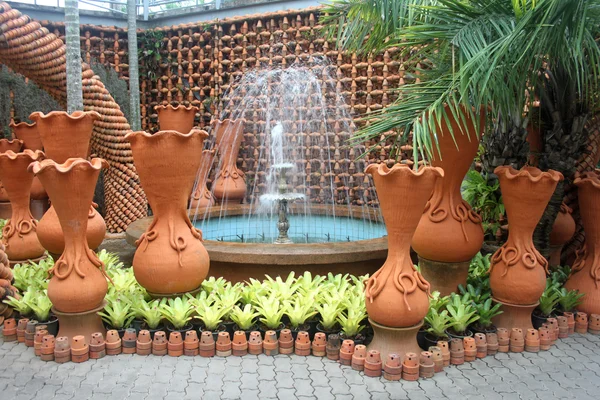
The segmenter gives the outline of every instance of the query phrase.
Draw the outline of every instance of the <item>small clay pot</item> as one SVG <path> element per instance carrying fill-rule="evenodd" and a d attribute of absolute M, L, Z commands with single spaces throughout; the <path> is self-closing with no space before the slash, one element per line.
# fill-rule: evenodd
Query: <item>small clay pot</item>
<path fill-rule="evenodd" d="M 279 354 L 279 343 L 276 332 L 272 330 L 265 332 L 263 344 L 263 350 L 265 354 L 269 356 L 273 356 Z"/>
<path fill-rule="evenodd" d="M 231 341 L 228 332 L 220 332 L 215 346 L 216 350 L 216 355 L 223 357 L 230 356 L 232 353 Z"/>
<path fill-rule="evenodd" d="M 295 343 L 295 354 L 301 356 L 306 356 L 310 355 L 311 345 L 309 335 L 307 331 L 299 331 Z"/>
<path fill-rule="evenodd" d="M 216 353 L 216 344 L 214 340 L 213 336 L 211 332 L 202 332 L 200 339 L 199 350 L 200 356 L 205 357 L 214 357 Z"/>
<path fill-rule="evenodd" d="M 366 376 L 372 377 L 376 377 L 381 376 L 382 372 L 382 362 L 380 353 L 376 350 L 370 350 L 367 354 L 364 364 L 364 372 Z"/>
<path fill-rule="evenodd" d="M 341 342 L 338 334 L 330 334 L 328 337 L 327 345 L 326 346 L 326 350 L 327 358 L 331 360 L 337 361 L 339 358 L 339 354 L 341 346 Z"/>
<path fill-rule="evenodd" d="M 361 371 L 364 369 L 364 365 L 367 355 L 367 350 L 365 345 L 356 345 L 352 357 L 352 364 L 351 362 L 352 369 L 356 370 Z"/>
<path fill-rule="evenodd" d="M 412 353 L 408 352 L 410 353 L 406 353 L 402 365 L 402 379 L 410 381 L 414 381 L 418 380 L 419 376 L 419 368 L 420 370 L 419 361 L 419 357 L 416 353 Z"/>
<path fill-rule="evenodd" d="M 419 376 L 425 378 L 430 378 L 434 376 L 435 370 L 435 364 L 433 360 L 433 356 L 431 352 L 425 351 L 420 354 L 419 372 Z"/>
<path fill-rule="evenodd" d="M 250 354 L 257 355 L 262 353 L 263 351 L 263 345 L 261 333 L 257 331 L 251 332 L 250 337 L 248 341 L 248 351 Z"/>
<path fill-rule="evenodd" d="M 350 340 L 344 340 L 341 345 L 340 352 L 340 363 L 343 365 L 351 365 L 352 357 L 355 347 L 354 341 Z"/>
<path fill-rule="evenodd" d="M 248 343 L 247 338 L 245 332 L 241 331 L 235 331 L 233 335 L 232 344 L 232 354 L 235 356 L 242 356 L 248 354 Z"/>
<path fill-rule="evenodd" d="M 401 358 L 398 354 L 390 353 L 387 357 L 383 370 L 383 375 L 385 379 L 392 381 L 397 381 L 401 379 L 402 373 L 402 369 Z"/>
<path fill-rule="evenodd" d="M 287 329 L 282 329 L 279 336 L 279 352 L 282 354 L 290 354 L 294 352 L 294 341 L 292 335 L 291 330 Z"/>
<path fill-rule="evenodd" d="M 429 352 L 432 354 L 432 358 L 434 363 L 434 369 L 436 373 L 442 371 L 444 367 L 444 361 L 441 347 L 433 346 L 429 348 Z"/>

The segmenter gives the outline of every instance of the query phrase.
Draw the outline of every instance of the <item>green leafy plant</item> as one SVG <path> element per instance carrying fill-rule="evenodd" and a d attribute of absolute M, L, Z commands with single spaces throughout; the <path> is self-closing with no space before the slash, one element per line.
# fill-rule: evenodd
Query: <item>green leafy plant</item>
<path fill-rule="evenodd" d="M 451 325 L 451 319 L 449 315 L 447 310 L 441 310 L 431 307 L 430 308 L 425 318 L 425 321 L 429 327 L 428 326 L 427 332 L 430 333 L 436 337 L 442 338 L 447 336 L 446 331 Z"/>
<path fill-rule="evenodd" d="M 470 325 L 479 320 L 479 317 L 476 313 L 477 311 L 470 301 L 464 302 L 460 295 L 452 294 L 450 303 L 447 306 L 447 310 L 451 318 L 450 325 L 450 330 L 457 335 L 461 335 L 465 333 Z"/>
<path fill-rule="evenodd" d="M 265 280 L 264 285 L 269 293 L 273 293 L 277 294 L 278 298 L 283 301 L 290 300 L 295 293 L 298 286 L 296 283 L 295 275 L 293 270 L 284 281 L 279 275 L 274 279 L 267 275 Z"/>
<path fill-rule="evenodd" d="M 240 306 L 235 306 L 230 313 L 230 317 L 233 322 L 235 322 L 238 327 L 243 330 L 249 330 L 254 324 L 254 319 L 260 314 L 257 312 L 255 312 L 251 304 L 245 304 L 243 308 L 238 307 Z"/>
<path fill-rule="evenodd" d="M 203 323 L 206 330 L 212 331 L 216 331 L 219 327 L 222 322 L 224 317 L 229 311 L 229 309 L 223 307 L 219 304 L 215 302 L 211 306 L 207 307 L 202 307 L 196 308 L 196 312 L 198 315 L 194 318 L 200 319 Z"/>
<path fill-rule="evenodd" d="M 46 322 L 49 320 L 52 303 L 48 297 L 47 290 L 35 292 L 34 294 L 32 290 L 32 295 L 27 297 L 25 300 L 35 315 L 38 322 Z"/>
<path fill-rule="evenodd" d="M 296 329 L 305 324 L 308 319 L 316 314 L 317 312 L 314 307 L 314 299 L 307 296 L 296 295 L 292 300 L 284 301 L 285 314 L 289 317 L 290 324 L 292 328 Z"/>
<path fill-rule="evenodd" d="M 341 329 L 344 334 L 346 338 L 353 338 L 360 334 L 364 327 L 361 323 L 366 317 L 366 312 L 362 309 L 357 309 L 349 308 L 345 311 L 340 311 L 337 318 L 337 321 L 340 325 Z"/>
<path fill-rule="evenodd" d="M 267 328 L 276 330 L 280 328 L 281 324 L 281 320 L 285 311 L 285 309 L 276 295 L 272 293 L 270 296 L 261 296 L 255 299 L 255 307 L 260 316 L 260 320 Z"/>
<path fill-rule="evenodd" d="M 577 290 L 568 290 L 564 288 L 556 289 L 558 296 L 558 303 L 560 307 L 563 312 L 570 312 L 574 310 L 580 303 L 581 305 L 581 300 L 585 294 L 581 293 Z"/>
<path fill-rule="evenodd" d="M 321 295 L 316 306 L 316 308 L 320 316 L 320 323 L 325 331 L 332 331 L 336 326 L 339 314 L 343 309 L 341 299 L 335 291 L 331 290 L 330 292 L 326 292 Z"/>
<path fill-rule="evenodd" d="M 480 327 L 485 329 L 490 328 L 493 324 L 492 319 L 503 312 L 500 308 L 502 307 L 500 303 L 493 304 L 492 299 L 488 297 L 485 301 L 481 302 L 476 302 L 474 306 L 475 306 L 476 312 L 479 317 L 477 324 Z"/>
<path fill-rule="evenodd" d="M 106 251 L 106 249 L 102 249 L 97 255 L 100 261 L 104 263 L 107 274 L 112 277 L 112 273 L 122 271 L 125 265 L 120 261 L 119 255 Z"/>
<path fill-rule="evenodd" d="M 202 284 L 202 286 L 203 290 L 209 294 L 214 293 L 212 292 L 217 292 L 217 293 L 222 291 L 227 283 L 228 283 L 223 277 L 215 278 L 213 275 L 209 278 L 204 280 Z"/>
<path fill-rule="evenodd" d="M 441 295 L 439 291 L 435 291 L 431 293 L 430 301 L 430 305 L 429 308 L 438 311 L 446 307 L 450 300 L 450 296 L 441 296 Z"/>
<path fill-rule="evenodd" d="M 166 303 L 166 299 L 160 300 L 155 300 L 148 302 L 142 298 L 142 299 L 134 304 L 133 309 L 135 315 L 143 319 L 149 329 L 157 329 L 161 322 L 163 318 L 163 314 L 161 310 L 161 303 Z"/>
<path fill-rule="evenodd" d="M 32 262 L 28 262 L 21 264 L 17 264 L 13 269 L 14 281 L 13 285 L 22 292 L 24 292 L 32 288 L 31 290 L 43 290 L 47 288 L 48 280 L 48 271 L 54 264 L 52 257 L 48 257 L 36 263 Z"/>
<path fill-rule="evenodd" d="M 491 262 L 491 254 L 483 255 L 481 253 L 477 253 L 470 263 L 469 272 L 468 271 L 467 283 L 472 285 L 472 286 L 481 288 L 481 290 L 487 292 L 491 292 L 490 288 L 489 279 L 489 270 Z"/>
<path fill-rule="evenodd" d="M 562 287 L 567 280 L 570 275 L 571 271 L 571 267 L 567 265 L 565 266 L 558 266 L 554 268 L 551 274 L 550 280 L 555 287 Z"/>
<path fill-rule="evenodd" d="M 115 294 L 106 296 L 107 303 L 103 311 L 99 312 L 98 313 L 107 324 L 113 328 L 118 329 L 128 328 L 135 317 L 135 314 L 132 309 L 131 304 L 127 299 L 115 293 Z"/>
<path fill-rule="evenodd" d="M 181 297 L 177 297 L 166 300 L 168 302 L 160 304 L 160 309 L 164 318 L 170 322 L 175 329 L 183 329 L 192 318 L 192 314 L 195 310 L 191 303 Z"/>
<path fill-rule="evenodd" d="M 460 284 L 458 288 L 462 296 L 463 296 L 462 301 L 465 302 L 470 301 L 474 304 L 483 304 L 487 299 L 491 297 L 491 291 L 488 291 L 481 287 L 476 287 L 471 284 L 467 284 L 466 288 L 461 285 Z"/>
<path fill-rule="evenodd" d="M 490 236 L 494 236 L 496 232 L 501 226 L 501 221 L 505 213 L 505 208 L 502 200 L 502 196 L 499 193 L 499 181 L 492 185 L 488 185 L 488 179 L 478 172 L 474 170 L 469 170 L 462 184 L 461 191 L 464 199 L 470 204 L 474 211 L 480 215 L 482 219 L 482 223 L 485 233 Z"/>
<path fill-rule="evenodd" d="M 324 277 L 317 275 L 313 277 L 309 271 L 305 271 L 304 274 L 299 277 L 296 282 L 297 284 L 297 291 L 302 294 L 307 296 L 315 294 L 319 290 L 319 286 L 324 279 Z"/>
<path fill-rule="evenodd" d="M 162 55 L 164 33 L 159 30 L 148 29 L 138 36 L 139 47 L 138 56 L 140 68 L 140 73 L 151 80 L 156 80 L 161 69 L 161 65 L 166 61 L 166 57 Z"/>
<path fill-rule="evenodd" d="M 539 304 L 537 307 L 543 316 L 548 317 L 554 312 L 558 303 L 559 299 L 559 293 L 556 286 L 552 283 L 551 279 L 547 279 L 546 287 L 539 300 Z"/>
<path fill-rule="evenodd" d="M 33 311 L 29 305 L 33 300 L 33 295 L 34 297 L 33 291 L 27 291 L 23 293 L 23 296 L 19 297 L 8 296 L 3 302 L 11 307 L 18 312 L 22 316 L 27 316 L 31 315 Z"/>

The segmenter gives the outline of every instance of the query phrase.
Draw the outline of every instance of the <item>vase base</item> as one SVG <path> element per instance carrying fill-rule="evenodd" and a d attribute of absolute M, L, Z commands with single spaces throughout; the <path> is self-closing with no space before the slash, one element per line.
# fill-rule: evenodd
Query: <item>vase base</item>
<path fill-rule="evenodd" d="M 423 277 L 430 285 L 432 291 L 439 291 L 442 296 L 447 296 L 454 292 L 458 292 L 458 285 L 462 285 L 466 287 L 468 272 L 471 261 L 457 262 L 439 262 L 426 259 L 418 256 L 420 270 Z"/>
<path fill-rule="evenodd" d="M 14 268 L 14 266 L 18 264 L 33 263 L 37 263 L 47 258 L 49 256 L 45 254 L 41 256 L 36 258 L 23 260 L 9 260 L 10 268 Z"/>
<path fill-rule="evenodd" d="M 153 299 L 170 298 L 178 297 L 183 296 L 187 294 L 194 295 L 201 291 L 202 290 L 202 286 L 199 287 L 193 290 L 187 292 L 175 293 L 155 293 L 148 291 L 147 292 Z"/>
<path fill-rule="evenodd" d="M 382 360 L 386 360 L 388 354 L 396 353 L 403 359 L 406 353 L 410 352 L 420 354 L 421 350 L 417 342 L 417 334 L 423 323 L 423 321 L 416 325 L 410 327 L 400 328 L 394 328 L 385 326 L 378 324 L 369 318 L 369 320 L 374 332 L 374 338 L 367 348 L 368 351 L 373 350 L 379 350 Z"/>
<path fill-rule="evenodd" d="M 493 318 L 494 326 L 508 329 L 517 328 L 521 328 L 525 332 L 529 329 L 533 328 L 531 316 L 534 309 L 538 306 L 539 302 L 528 305 L 520 305 L 503 302 L 492 297 L 494 302 L 501 304 L 501 310 L 504 312 Z"/>
<path fill-rule="evenodd" d="M 12 214 L 12 210 L 11 203 L 2 201 L 1 203 L 0 201 L 0 219 L 2 219 L 6 220 L 10 219 Z"/>
<path fill-rule="evenodd" d="M 30 209 L 32 214 L 35 219 L 39 221 L 43 216 L 48 209 L 49 209 L 49 203 L 48 199 L 38 200 L 36 200 L 32 199 L 30 203 Z"/>
<path fill-rule="evenodd" d="M 59 323 L 59 331 L 57 337 L 66 336 L 71 341 L 74 336 L 81 335 L 85 338 L 85 343 L 89 345 L 92 333 L 101 332 L 105 337 L 106 330 L 98 313 L 100 311 L 105 307 L 106 303 L 105 300 L 102 305 L 92 310 L 78 313 L 67 313 L 58 311 L 54 308 L 52 308 L 53 313 L 58 317 Z"/>

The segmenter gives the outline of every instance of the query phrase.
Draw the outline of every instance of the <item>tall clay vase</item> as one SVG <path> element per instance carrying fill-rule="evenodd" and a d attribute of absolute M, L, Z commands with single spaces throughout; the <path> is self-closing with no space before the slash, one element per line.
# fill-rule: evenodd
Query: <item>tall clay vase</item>
<path fill-rule="evenodd" d="M 0 178 L 10 199 L 12 211 L 11 216 L 4 227 L 2 233 L 2 241 L 6 248 L 6 252 L 12 264 L 29 260 L 37 260 L 43 256 L 45 251 L 39 241 L 36 233 L 37 223 L 30 211 L 30 191 L 34 176 L 27 171 L 30 163 L 43 159 L 44 154 L 40 151 L 25 150 L 19 154 L 11 151 L 0 153 Z"/>
<path fill-rule="evenodd" d="M 244 174 L 236 165 L 241 143 L 243 139 L 243 130 L 245 119 L 239 119 L 233 120 L 227 119 L 222 121 L 218 120 L 213 125 L 216 138 L 216 144 L 219 154 L 220 159 L 216 178 L 213 184 L 213 193 L 216 199 L 221 203 L 241 203 L 245 197 L 246 191 L 246 184 Z"/>
<path fill-rule="evenodd" d="M 492 256 L 490 270 L 490 282 L 493 298 L 503 304 L 503 313 L 494 320 L 497 327 L 531 329 L 531 312 L 537 305 L 546 285 L 546 275 L 548 271 L 548 261 L 535 249 L 532 238 L 533 233 L 559 181 L 563 179 L 562 174 L 556 171 L 543 172 L 536 168 L 527 166 L 518 171 L 509 166 L 499 166 L 494 171 L 499 178 L 502 195 L 507 214 L 509 226 L 509 235 L 506 243 Z"/>
<path fill-rule="evenodd" d="M 424 208 L 437 180 L 444 176 L 443 169 L 434 167 L 422 167 L 417 173 L 404 164 L 396 164 L 390 169 L 385 164 L 367 166 L 366 172 L 373 175 L 373 177 L 388 235 L 388 256 L 384 265 L 367 280 L 365 290 L 367 312 L 374 330 L 375 336 L 369 348 L 377 350 L 386 354 L 391 353 L 404 354 L 413 350 L 418 350 L 416 335 L 429 308 L 429 284 L 414 267 L 410 255 L 410 247 L 412 238 Z"/>
<path fill-rule="evenodd" d="M 34 151 L 43 151 L 43 145 L 39 134 L 37 125 L 35 122 L 30 124 L 23 122 L 16 124 L 12 120 L 9 125 L 15 137 L 23 142 L 23 149 L 28 149 Z M 48 198 L 47 194 L 38 178 L 35 177 L 32 184 L 31 193 L 31 198 L 34 200 L 45 200 Z"/>
<path fill-rule="evenodd" d="M 136 243 L 137 248 L 133 261 L 133 268 L 137 280 L 151 295 L 158 297 L 193 291 L 200 287 L 209 270 L 209 256 L 203 245 L 201 232 L 192 225 L 187 212 L 187 205 L 201 161 L 198 155 L 202 153 L 203 141 L 208 136 L 206 132 L 195 129 L 185 134 L 175 131 L 160 131 L 152 135 L 145 132 L 132 132 L 125 137 L 131 144 L 134 161 L 142 185 L 154 214 L 152 223 Z"/>
<path fill-rule="evenodd" d="M 574 219 L 572 216 L 572 209 L 570 208 L 563 202 L 558 213 L 554 223 L 553 228 L 550 234 L 550 249 L 551 251 L 549 259 L 550 266 L 556 266 L 560 265 L 561 254 L 563 247 L 573 236 L 576 230 L 576 224 Z"/>
<path fill-rule="evenodd" d="M 0 179 L 0 219 L 9 219 L 11 215 L 11 206 L 9 198 L 7 193 Z M 21 149 L 24 143 L 20 140 L 0 139 L 0 154 L 8 151 L 12 151 L 18 153 Z"/>
<path fill-rule="evenodd" d="M 60 111 L 54 111 L 45 115 L 39 112 L 32 113 L 29 118 L 35 121 L 45 150 L 46 158 L 53 160 L 59 164 L 64 163 L 70 158 L 87 158 L 89 154 L 89 148 L 94 122 L 101 117 L 97 112 L 87 112 L 77 111 L 71 114 Z M 43 246 L 52 254 L 59 255 L 63 252 L 65 244 L 60 223 L 55 209 L 51 206 L 38 223 L 38 237 Z M 89 247 L 95 249 L 101 244 L 106 233 L 106 225 L 103 219 L 91 203 L 88 214 L 87 233 L 86 232 Z"/>
<path fill-rule="evenodd" d="M 467 124 L 462 130 L 458 122 L 451 117 L 449 124 L 444 122 L 438 126 L 438 134 L 432 141 L 438 140 L 439 151 L 434 147 L 431 165 L 444 169 L 444 178 L 437 181 L 432 194 L 426 206 L 412 240 L 412 247 L 418 255 L 420 268 L 424 277 L 431 285 L 432 290 L 437 290 L 444 296 L 456 291 L 459 284 L 465 286 L 471 259 L 480 251 L 484 238 L 481 219 L 461 196 L 461 185 L 465 175 L 469 169 L 478 150 L 480 134 L 485 125 L 485 114 L 481 112 L 479 126 L 467 116 Z"/>
<path fill-rule="evenodd" d="M 580 212 L 585 232 L 585 244 L 583 250 L 579 252 L 576 260 L 573 265 L 572 273 L 564 286 L 570 290 L 578 290 L 586 295 L 582 298 L 582 302 L 576 310 L 589 314 L 600 314 L 600 195 L 600 174 L 596 172 L 587 172 L 577 177 L 574 182 L 578 189 Z"/>
<path fill-rule="evenodd" d="M 182 105 L 175 107 L 171 105 L 159 105 L 155 107 L 155 111 L 158 113 L 159 125 L 161 131 L 172 130 L 184 133 L 188 133 L 193 129 L 195 116 L 199 110 L 197 107 L 191 106 L 186 107 Z"/>
<path fill-rule="evenodd" d="M 195 185 L 195 189 L 192 194 L 190 204 L 190 209 L 191 213 L 202 212 L 208 207 L 214 206 L 215 202 L 214 196 L 208 188 L 206 183 L 215 157 L 215 150 L 203 150 L 201 158 L 201 163 L 199 168 L 197 181 Z"/>

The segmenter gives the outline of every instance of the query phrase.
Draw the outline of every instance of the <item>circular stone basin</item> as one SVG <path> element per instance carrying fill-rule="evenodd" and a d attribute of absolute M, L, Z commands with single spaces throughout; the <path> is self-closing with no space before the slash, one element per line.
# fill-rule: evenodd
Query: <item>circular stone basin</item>
<path fill-rule="evenodd" d="M 291 244 L 272 244 L 278 233 L 276 223 L 277 217 L 256 216 L 249 219 L 247 215 L 251 207 L 246 205 L 227 205 L 226 217 L 218 217 L 223 214 L 219 205 L 208 210 L 210 217 L 204 224 L 200 219 L 194 224 L 203 230 L 204 245 L 209 253 L 211 262 L 209 275 L 222 276 L 234 282 L 246 280 L 250 277 L 261 278 L 266 274 L 271 276 L 286 275 L 293 270 L 298 275 L 306 271 L 316 274 L 325 275 L 329 273 L 349 273 L 355 275 L 371 274 L 381 267 L 387 255 L 387 241 L 385 225 L 377 220 L 375 211 L 360 207 L 341 206 L 336 208 L 336 218 L 326 215 L 327 208 L 319 205 L 310 205 L 310 217 L 317 223 L 310 223 L 310 230 L 304 229 L 302 220 L 304 216 L 298 215 L 305 207 L 292 204 L 290 208 L 290 229 L 287 233 L 295 243 Z M 127 241 L 133 245 L 152 221 L 152 216 L 133 222 L 127 230 Z"/>

